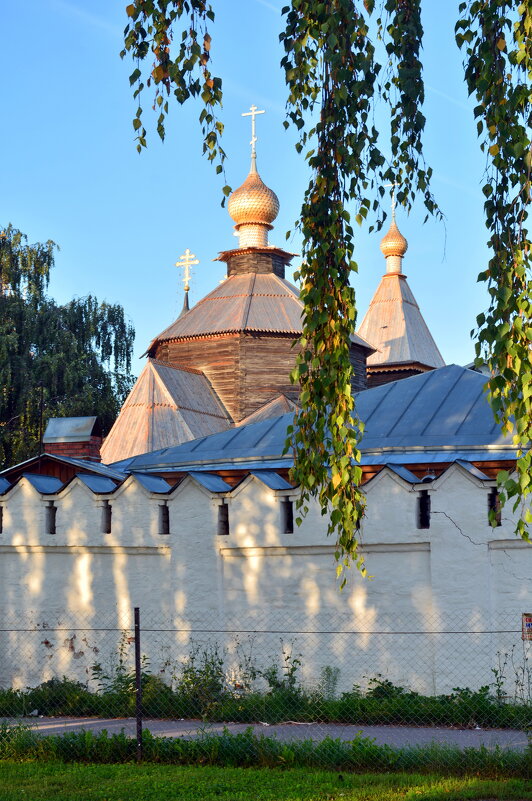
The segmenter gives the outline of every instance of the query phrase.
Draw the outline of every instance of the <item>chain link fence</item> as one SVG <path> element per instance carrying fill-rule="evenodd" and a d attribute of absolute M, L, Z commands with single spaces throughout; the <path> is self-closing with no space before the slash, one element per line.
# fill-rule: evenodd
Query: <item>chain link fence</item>
<path fill-rule="evenodd" d="M 5 746 L 16 730 L 68 736 L 82 731 L 115 733 L 132 741 L 140 759 L 146 732 L 185 743 L 214 737 L 273 736 L 278 743 L 307 741 L 352 743 L 361 734 L 376 743 L 405 747 L 434 743 L 526 749 L 532 724 L 532 642 L 522 639 L 521 619 L 514 613 L 496 615 L 497 628 L 484 629 L 478 619 L 460 614 L 425 620 L 423 631 L 403 619 L 379 618 L 379 628 L 354 629 L 349 614 L 339 615 L 326 627 L 295 630 L 281 610 L 225 622 L 223 630 L 208 620 L 162 621 L 142 609 L 96 622 L 58 613 L 45 619 L 17 619 L 4 617 L 0 624 L 0 724 Z M 251 741 L 239 740 L 242 749 Z"/>

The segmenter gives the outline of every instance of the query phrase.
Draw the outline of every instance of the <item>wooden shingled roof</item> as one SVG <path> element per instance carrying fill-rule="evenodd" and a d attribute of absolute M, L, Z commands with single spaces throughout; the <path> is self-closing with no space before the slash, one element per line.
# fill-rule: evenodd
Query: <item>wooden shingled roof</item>
<path fill-rule="evenodd" d="M 164 341 L 205 336 L 216 334 L 250 331 L 298 336 L 302 333 L 302 305 L 297 288 L 273 273 L 251 273 L 232 275 L 164 330 L 153 340 L 146 353 L 152 354 L 156 344 Z M 374 349 L 355 334 L 352 341 L 370 351 Z"/>
<path fill-rule="evenodd" d="M 139 454 L 179 444 L 183 442 L 225 430 L 231 426 L 232 421 L 203 373 L 186 368 L 177 368 L 162 364 L 149 358 L 147 363 L 123 406 L 115 423 L 101 449 L 102 462 L 108 464 Z"/>
<path fill-rule="evenodd" d="M 436 368 L 443 367 L 445 363 L 427 326 L 404 274 L 400 273 L 388 273 L 383 276 L 366 314 L 358 330 L 359 335 L 373 344 L 377 351 L 367 358 L 368 367 L 377 367 L 395 364 L 419 364 L 427 367 Z"/>

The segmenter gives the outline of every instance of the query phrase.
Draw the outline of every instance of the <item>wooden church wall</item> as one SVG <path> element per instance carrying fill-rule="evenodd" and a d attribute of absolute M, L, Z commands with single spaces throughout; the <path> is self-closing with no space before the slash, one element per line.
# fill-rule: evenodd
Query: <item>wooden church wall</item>
<path fill-rule="evenodd" d="M 240 369 L 240 353 L 238 339 L 238 335 L 234 334 L 184 340 L 171 341 L 158 346 L 155 358 L 166 362 L 172 366 L 183 366 L 203 371 L 230 415 L 234 419 L 238 412 L 239 377 Z"/>
<path fill-rule="evenodd" d="M 290 382 L 290 373 L 294 366 L 296 357 L 300 349 L 299 346 L 293 346 L 293 337 L 254 335 L 247 334 L 241 337 L 240 344 L 241 353 L 240 362 L 241 371 L 238 398 L 238 407 L 240 411 L 240 419 L 248 416 L 281 393 L 296 401 L 298 396 L 299 388 Z"/>
<path fill-rule="evenodd" d="M 247 333 L 243 334 L 230 334 L 161 343 L 158 347 L 155 358 L 172 366 L 184 366 L 203 371 L 233 419 L 237 422 L 249 415 L 281 393 L 296 401 L 299 389 L 290 382 L 290 375 L 300 348 L 294 344 L 295 336 Z M 356 346 L 350 346 L 350 359 L 353 369 L 352 385 L 354 392 L 366 388 L 366 363 L 364 351 Z"/>

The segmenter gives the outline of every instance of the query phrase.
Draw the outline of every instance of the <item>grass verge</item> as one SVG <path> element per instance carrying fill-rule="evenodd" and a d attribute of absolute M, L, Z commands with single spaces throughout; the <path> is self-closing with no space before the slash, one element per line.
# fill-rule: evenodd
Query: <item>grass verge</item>
<path fill-rule="evenodd" d="M 436 773 L 451 776 L 481 776 L 487 778 L 532 778 L 532 750 L 530 746 L 525 752 L 486 747 L 461 749 L 457 747 L 434 744 L 414 747 L 396 748 L 386 745 L 378 745 L 370 738 L 359 736 L 351 741 L 327 738 L 317 743 L 311 740 L 286 742 L 262 735 L 258 736 L 250 729 L 234 735 L 226 730 L 222 735 L 205 734 L 193 739 L 154 737 L 148 730 L 143 733 L 144 761 L 154 763 L 180 765 L 204 765 L 228 767 L 300 767 L 338 771 L 396 773 L 406 772 L 424 774 Z M 0 729 L 0 760 L 31 760 L 114 764 L 135 761 L 136 742 L 123 734 L 94 733 L 90 731 L 73 732 L 57 736 L 43 736 L 28 728 L 3 725 Z"/>
<path fill-rule="evenodd" d="M 0 801 L 19 801 L 23 799 L 65 801 L 160 801 L 160 799 L 186 801 L 412 801 L 457 801 L 479 799 L 491 799 L 527 801 L 532 798 L 531 783 L 521 779 L 495 780 L 474 777 L 462 778 L 397 774 L 343 774 L 305 769 L 253 769 L 206 767 L 180 767 L 165 765 L 84 765 L 77 764 L 0 762 Z"/>

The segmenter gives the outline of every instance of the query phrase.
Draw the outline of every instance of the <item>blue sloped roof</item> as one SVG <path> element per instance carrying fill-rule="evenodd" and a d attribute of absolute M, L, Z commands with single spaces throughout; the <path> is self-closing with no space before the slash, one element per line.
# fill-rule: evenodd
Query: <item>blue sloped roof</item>
<path fill-rule="evenodd" d="M 61 455 L 44 453 L 44 455 L 62 462 L 73 465 L 110 478 L 113 478 L 119 481 L 123 481 L 127 474 L 120 469 L 113 466 L 112 467 L 101 463 L 83 459 L 77 459 Z"/>
<path fill-rule="evenodd" d="M 160 493 L 162 494 L 167 493 L 173 488 L 167 481 L 160 477 L 152 475 L 140 473 L 133 473 L 135 477 L 144 488 L 150 492 L 155 493 Z"/>
<path fill-rule="evenodd" d="M 0 476 L 0 495 L 5 493 L 10 488 L 11 484 L 8 480 Z"/>
<path fill-rule="evenodd" d="M 255 470 L 251 471 L 253 475 L 263 482 L 268 487 L 273 490 L 290 490 L 294 487 L 275 471 L 265 469 L 263 470 Z"/>
<path fill-rule="evenodd" d="M 217 493 L 220 492 L 228 492 L 233 488 L 219 476 L 215 474 L 211 474 L 204 472 L 189 471 L 188 475 L 209 491 Z"/>
<path fill-rule="evenodd" d="M 511 459 L 516 457 L 511 435 L 504 435 L 495 421 L 484 390 L 486 376 L 454 364 L 425 373 L 359 392 L 356 397 L 357 413 L 366 426 L 361 446 L 363 464 L 434 462 Z M 287 427 L 292 423 L 293 415 L 289 413 L 279 417 L 232 429 L 159 451 L 137 456 L 119 464 L 120 469 L 151 471 L 166 469 L 215 469 L 240 467 L 254 469 L 289 466 L 292 458 L 290 453 L 284 454 Z"/>
<path fill-rule="evenodd" d="M 415 483 L 419 483 L 422 481 L 418 477 L 405 467 L 401 465 L 393 463 L 389 463 L 385 466 L 397 475 L 409 483 L 413 484 Z"/>
<path fill-rule="evenodd" d="M 116 482 L 107 477 L 99 475 L 79 473 L 75 476 L 82 481 L 92 492 L 105 494 L 114 492 L 117 486 Z"/>
<path fill-rule="evenodd" d="M 64 485 L 60 479 L 52 476 L 27 473 L 23 473 L 23 477 L 27 479 L 38 492 L 42 494 L 56 494 Z"/>
<path fill-rule="evenodd" d="M 491 480 L 488 476 L 468 461 L 461 459 L 456 459 L 455 462 L 465 469 L 472 475 L 477 478 L 483 481 Z"/>

